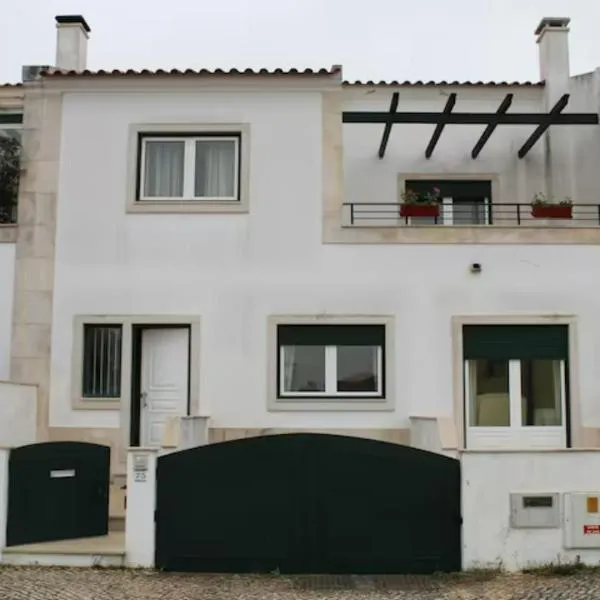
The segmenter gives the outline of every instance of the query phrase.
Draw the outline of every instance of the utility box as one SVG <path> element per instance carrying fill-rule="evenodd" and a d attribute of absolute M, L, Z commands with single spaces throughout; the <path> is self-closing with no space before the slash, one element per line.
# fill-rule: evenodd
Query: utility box
<path fill-rule="evenodd" d="M 564 504 L 564 548 L 600 548 L 600 491 L 592 492 L 565 493 Z"/>
<path fill-rule="evenodd" d="M 510 524 L 511 528 L 560 528 L 560 518 L 559 493 L 510 493 Z"/>

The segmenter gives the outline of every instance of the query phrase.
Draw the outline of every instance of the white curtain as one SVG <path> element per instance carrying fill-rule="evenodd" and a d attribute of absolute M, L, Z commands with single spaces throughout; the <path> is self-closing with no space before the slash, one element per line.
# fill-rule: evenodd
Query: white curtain
<path fill-rule="evenodd" d="M 147 141 L 145 148 L 144 181 L 144 197 L 179 198 L 183 196 L 184 173 L 184 157 L 185 145 L 184 141 Z"/>
<path fill-rule="evenodd" d="M 283 392 L 296 391 L 293 387 L 295 368 L 295 358 L 296 354 L 294 346 L 283 346 L 284 370 Z"/>
<path fill-rule="evenodd" d="M 198 140 L 196 144 L 195 197 L 218 198 L 222 197 L 231 198 L 235 196 L 235 142 L 231 140 Z"/>

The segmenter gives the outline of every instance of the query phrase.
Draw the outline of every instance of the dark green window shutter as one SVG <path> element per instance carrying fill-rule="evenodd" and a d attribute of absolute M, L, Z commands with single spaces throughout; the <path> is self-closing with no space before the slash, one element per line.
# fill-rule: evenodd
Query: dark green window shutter
<path fill-rule="evenodd" d="M 322 325 L 278 325 L 278 346 L 304 345 L 358 345 L 383 346 L 385 339 L 385 325 L 337 325 L 326 324 Z"/>
<path fill-rule="evenodd" d="M 491 199 L 491 182 L 479 180 L 435 180 L 407 180 L 405 183 L 405 189 L 410 190 L 422 196 L 427 193 L 431 193 L 434 187 L 440 189 L 440 195 L 442 198 L 446 197 L 466 199 L 479 199 L 486 198 Z"/>
<path fill-rule="evenodd" d="M 463 351 L 465 359 L 568 359 L 568 325 L 464 325 L 463 330 Z"/>

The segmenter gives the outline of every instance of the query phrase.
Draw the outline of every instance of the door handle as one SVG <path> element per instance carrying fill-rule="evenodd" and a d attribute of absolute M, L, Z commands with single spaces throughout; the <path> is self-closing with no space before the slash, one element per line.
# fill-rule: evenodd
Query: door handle
<path fill-rule="evenodd" d="M 147 392 L 142 392 L 140 395 L 141 403 L 143 408 L 146 408 L 147 406 Z"/>

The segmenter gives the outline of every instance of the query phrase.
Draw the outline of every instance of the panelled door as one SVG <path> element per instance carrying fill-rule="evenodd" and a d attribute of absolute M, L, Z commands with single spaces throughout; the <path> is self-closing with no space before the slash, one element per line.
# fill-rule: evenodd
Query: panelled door
<path fill-rule="evenodd" d="M 141 436 L 140 443 L 144 446 L 161 446 L 163 439 L 165 424 L 169 418 L 188 414 L 189 346 L 189 328 L 159 328 L 145 329 L 142 334 L 140 432 Z"/>

